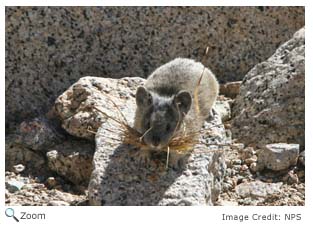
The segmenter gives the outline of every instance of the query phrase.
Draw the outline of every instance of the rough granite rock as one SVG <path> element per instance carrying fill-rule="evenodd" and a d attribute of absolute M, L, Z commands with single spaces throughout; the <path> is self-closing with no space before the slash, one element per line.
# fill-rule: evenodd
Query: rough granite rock
<path fill-rule="evenodd" d="M 40 151 L 45 152 L 50 147 L 57 144 L 61 143 L 64 137 L 55 127 L 52 122 L 45 118 L 34 118 L 30 120 L 22 122 L 19 126 L 18 130 L 15 133 L 15 143 L 27 148 L 31 149 L 35 151 Z"/>
<path fill-rule="evenodd" d="M 84 140 L 68 140 L 59 145 L 57 145 L 52 148 L 50 148 L 46 155 L 49 169 L 55 172 L 62 177 L 66 178 L 68 180 L 77 185 L 88 185 L 89 180 L 92 169 L 92 160 L 95 147 L 94 148 L 94 143 L 91 143 Z"/>
<path fill-rule="evenodd" d="M 42 153 L 41 155 L 39 151 L 34 151 L 28 148 L 22 146 L 18 144 L 16 144 L 16 136 L 14 135 L 8 135 L 5 140 L 5 170 L 8 171 L 15 171 L 14 166 L 19 164 L 23 164 L 25 167 L 25 171 L 30 171 L 28 170 L 37 171 L 42 171 L 45 166 L 45 160 L 43 155 Z"/>
<path fill-rule="evenodd" d="M 245 77 L 240 88 L 240 92 L 235 101 L 232 111 L 233 115 L 232 130 L 233 137 L 248 145 L 251 144 L 261 147 L 266 144 L 282 142 L 283 143 L 298 143 L 303 149 L 305 141 L 304 129 L 305 121 L 305 103 L 304 99 L 305 77 L 305 29 L 303 28 L 294 34 L 293 38 L 278 48 L 274 55 L 267 60 L 255 66 Z"/>
<path fill-rule="evenodd" d="M 255 64 L 264 60 L 270 56 L 281 43 L 290 39 L 293 33 L 304 25 L 304 7 L 152 7 L 17 7 L 11 6 L 6 8 L 5 28 L 6 34 L 5 48 L 6 54 L 5 91 L 6 111 L 5 115 L 7 128 L 11 129 L 13 122 L 20 122 L 26 118 L 33 117 L 46 112 L 53 104 L 55 98 L 65 91 L 73 83 L 83 76 L 101 76 L 118 78 L 128 76 L 135 76 L 146 77 L 152 70 L 176 57 L 187 57 L 201 60 L 205 47 L 210 46 L 210 56 L 206 64 L 217 76 L 220 81 L 240 80 Z"/>
<path fill-rule="evenodd" d="M 51 186 L 46 183 L 42 178 L 43 173 L 39 176 L 30 176 L 26 174 L 24 175 L 6 171 L 5 174 L 6 189 L 5 190 L 5 206 L 36 206 L 59 205 L 69 205 L 73 206 L 82 205 L 86 205 L 86 195 L 78 190 L 76 185 L 74 186 L 67 182 L 65 182 L 59 177 L 55 178 L 56 186 Z M 19 188 L 19 190 L 12 193 L 8 190 L 10 184 L 13 184 L 17 181 L 21 183 L 16 187 L 14 187 L 12 191 Z"/>
<path fill-rule="evenodd" d="M 266 145 L 263 149 L 260 150 L 258 154 L 257 165 L 260 170 L 265 167 L 265 168 L 277 171 L 288 169 L 291 165 L 296 165 L 297 163 L 299 152 L 299 146 L 300 145 L 296 144 L 276 143 L 278 144 L 270 144 Z"/>
<path fill-rule="evenodd" d="M 238 195 L 244 198 L 249 197 L 253 197 L 255 198 L 260 197 L 264 198 L 274 194 L 280 193 L 280 189 L 283 183 L 282 182 L 276 183 L 265 183 L 261 181 L 252 181 L 254 182 L 242 183 L 240 184 L 235 187 L 235 190 Z"/>
<path fill-rule="evenodd" d="M 211 143 L 226 143 L 226 138 L 225 131 L 220 118 L 218 114 L 214 114 L 213 120 L 205 123 L 205 129 L 211 131 L 206 136 L 201 138 L 201 144 L 196 147 L 195 152 L 190 155 L 187 161 L 185 169 L 174 169 L 170 168 L 166 169 L 166 153 L 160 154 L 156 157 L 148 164 L 142 163 L 136 155 L 139 150 L 129 145 L 123 143 L 120 139 L 118 124 L 111 120 L 106 121 L 98 130 L 96 137 L 96 151 L 93 160 L 93 170 L 88 188 L 89 202 L 92 205 L 213 205 L 217 198 L 221 189 L 221 183 L 226 167 L 223 154 L 216 146 L 208 145 Z M 120 109 L 127 119 L 129 124 L 132 125 L 135 109 L 135 98 L 131 97 L 124 103 L 128 106 Z M 125 92 L 121 88 L 116 94 Z M 112 110 L 111 106 L 105 105 L 109 110 Z"/>
<path fill-rule="evenodd" d="M 96 133 L 101 124 L 107 120 L 107 117 L 93 107 L 96 107 L 102 110 L 110 116 L 117 116 L 114 114 L 118 113 L 117 109 L 113 107 L 112 102 L 113 100 L 119 109 L 123 110 L 124 108 L 128 108 L 127 100 L 135 96 L 136 87 L 143 84 L 144 79 L 140 78 L 128 78 L 116 79 L 93 77 L 83 77 L 57 98 L 53 109 L 55 113 L 59 118 L 61 120 L 62 126 L 67 132 L 74 136 L 93 140 Z M 107 107 L 111 104 L 111 108 Z"/>
<path fill-rule="evenodd" d="M 40 173 L 44 174 L 47 170 L 46 164 L 45 155 L 49 148 L 50 148 L 61 143 L 65 140 L 64 131 L 60 131 L 54 123 L 46 118 L 42 117 L 38 117 L 23 122 L 18 126 L 14 133 L 6 136 L 5 145 L 5 151 L 6 171 L 13 171 L 17 172 L 16 165 L 21 164 L 24 166 L 23 172 L 28 173 L 36 174 Z"/>
<path fill-rule="evenodd" d="M 231 118 L 231 109 L 229 101 L 225 100 L 227 101 L 216 100 L 214 108 L 220 116 L 222 121 L 224 122 L 230 120 Z"/>

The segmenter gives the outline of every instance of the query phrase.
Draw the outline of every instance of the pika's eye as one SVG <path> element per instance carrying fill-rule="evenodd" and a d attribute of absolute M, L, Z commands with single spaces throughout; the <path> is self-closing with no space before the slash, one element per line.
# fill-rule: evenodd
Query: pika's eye
<path fill-rule="evenodd" d="M 166 130 L 167 132 L 170 131 L 171 127 L 170 124 L 167 124 L 166 126 Z"/>

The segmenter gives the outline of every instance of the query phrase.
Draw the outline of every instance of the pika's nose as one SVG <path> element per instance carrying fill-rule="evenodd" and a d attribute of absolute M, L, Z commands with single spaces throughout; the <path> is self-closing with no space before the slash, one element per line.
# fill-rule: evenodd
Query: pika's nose
<path fill-rule="evenodd" d="M 156 147 L 160 144 L 160 137 L 158 136 L 153 136 L 152 141 L 152 145 Z"/>

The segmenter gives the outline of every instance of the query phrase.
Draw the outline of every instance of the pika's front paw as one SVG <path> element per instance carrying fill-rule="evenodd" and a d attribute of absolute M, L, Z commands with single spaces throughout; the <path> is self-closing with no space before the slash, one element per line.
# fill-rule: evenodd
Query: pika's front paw
<path fill-rule="evenodd" d="M 184 155 L 172 153 L 171 155 L 170 153 L 169 160 L 169 167 L 173 168 L 174 169 L 179 170 L 184 168 L 186 163 L 186 155 Z"/>
<path fill-rule="evenodd" d="M 140 165 L 146 165 L 150 162 L 151 158 L 151 154 L 150 151 L 144 150 L 139 150 L 134 154 L 135 162 L 136 160 L 139 164 Z"/>

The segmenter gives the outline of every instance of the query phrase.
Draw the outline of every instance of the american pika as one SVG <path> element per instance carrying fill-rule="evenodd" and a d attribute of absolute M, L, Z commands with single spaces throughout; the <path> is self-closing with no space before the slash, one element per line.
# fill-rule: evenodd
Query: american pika
<path fill-rule="evenodd" d="M 137 108 L 135 113 L 134 128 L 142 134 L 142 140 L 152 150 L 157 151 L 166 148 L 174 135 L 174 132 L 178 132 L 182 127 L 184 123 L 184 129 L 188 129 L 188 131 L 200 131 L 204 121 L 209 115 L 213 105 L 218 95 L 219 85 L 213 73 L 207 68 L 204 69 L 204 65 L 191 59 L 181 58 L 177 58 L 156 69 L 147 79 L 144 86 L 138 87 L 136 94 L 136 100 Z M 194 93 L 198 85 L 197 97 L 199 103 L 195 105 L 195 98 Z M 203 71 L 202 79 L 198 86 L 201 75 Z"/>

